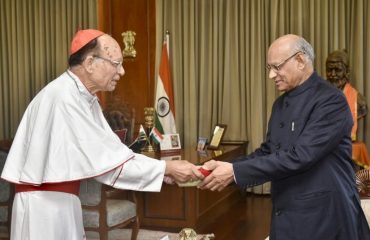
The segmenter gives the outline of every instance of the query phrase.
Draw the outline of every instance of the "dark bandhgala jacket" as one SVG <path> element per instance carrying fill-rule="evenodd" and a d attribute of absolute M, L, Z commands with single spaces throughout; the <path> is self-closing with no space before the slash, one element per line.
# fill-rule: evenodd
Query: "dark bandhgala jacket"
<path fill-rule="evenodd" d="M 249 155 L 232 163 L 237 184 L 244 187 L 254 186 L 271 180 L 271 192 L 273 207 L 270 234 L 270 240 L 335 240 L 361 240 L 370 239 L 370 231 L 360 205 L 351 158 L 352 151 L 351 130 L 353 123 L 352 116 L 345 98 L 342 92 L 333 87 L 314 72 L 304 83 L 292 90 L 283 94 L 275 101 L 269 122 L 266 140 L 259 148 Z"/>

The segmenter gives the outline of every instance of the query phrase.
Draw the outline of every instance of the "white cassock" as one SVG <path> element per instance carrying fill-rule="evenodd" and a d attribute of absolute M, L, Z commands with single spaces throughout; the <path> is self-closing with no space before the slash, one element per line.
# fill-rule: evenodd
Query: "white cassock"
<path fill-rule="evenodd" d="M 75 74 L 68 70 L 39 92 L 27 108 L 18 129 L 2 173 L 1 178 L 17 184 L 31 184 L 37 186 L 43 184 L 71 182 L 89 178 L 94 178 L 99 181 L 117 188 L 144 191 L 160 191 L 162 185 L 165 169 L 165 162 L 134 153 L 126 146 L 125 146 L 111 129 L 104 117 L 96 96 L 91 95 Z M 13 205 L 12 219 L 11 240 L 38 240 L 42 239 L 59 240 L 84 240 L 84 233 L 80 200 L 76 195 L 64 192 L 46 191 L 27 191 L 16 193 Z"/>

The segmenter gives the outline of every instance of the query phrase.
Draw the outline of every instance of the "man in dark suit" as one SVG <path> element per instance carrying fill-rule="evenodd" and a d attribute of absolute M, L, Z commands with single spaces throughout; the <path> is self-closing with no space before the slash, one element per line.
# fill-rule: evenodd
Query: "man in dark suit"
<path fill-rule="evenodd" d="M 355 181 L 351 158 L 351 130 L 353 123 L 351 113 L 343 93 L 318 76 L 313 67 L 314 52 L 311 45 L 304 38 L 294 35 L 285 35 L 274 41 L 268 51 L 268 68 L 269 76 L 275 83 L 278 90 L 284 92 L 275 102 L 273 106 L 265 142 L 252 153 L 231 163 L 215 161 L 207 162 L 204 167 L 214 171 L 198 186 L 203 189 L 221 190 L 234 180 L 238 186 L 249 187 L 271 181 L 271 194 L 273 206 L 270 233 L 270 240 L 302 240 L 306 239 L 315 240 L 361 240 L 370 239 L 370 231 L 361 207 Z"/>

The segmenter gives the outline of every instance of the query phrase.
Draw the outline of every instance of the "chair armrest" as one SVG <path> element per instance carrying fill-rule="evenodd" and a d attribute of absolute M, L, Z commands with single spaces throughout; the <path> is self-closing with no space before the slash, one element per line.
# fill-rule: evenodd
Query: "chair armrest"
<path fill-rule="evenodd" d="M 116 189 L 112 187 L 105 185 L 104 185 L 102 189 L 104 191 L 106 199 L 122 199 L 129 200 L 137 204 L 135 191 L 129 190 Z"/>

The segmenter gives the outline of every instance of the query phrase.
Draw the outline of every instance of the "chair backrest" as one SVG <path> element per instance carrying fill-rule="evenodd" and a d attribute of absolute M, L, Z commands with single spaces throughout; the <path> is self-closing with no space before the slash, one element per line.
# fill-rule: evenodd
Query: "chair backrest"
<path fill-rule="evenodd" d="M 11 224 L 11 216 L 12 204 L 14 196 L 14 188 L 13 184 L 10 183 L 1 179 L 0 180 L 0 227 L 6 227 L 8 232 L 10 232 Z M 10 148 L 11 142 L 10 140 L 3 140 L 1 141 L 0 142 L 0 173 L 1 173 L 4 167 L 8 152 Z"/>
<path fill-rule="evenodd" d="M 133 138 L 135 123 L 135 108 L 130 108 L 128 104 L 117 99 L 107 105 L 104 111 L 104 115 L 108 123 L 114 132 L 121 138 L 122 142 L 128 145 L 133 142 Z"/>
<path fill-rule="evenodd" d="M 370 169 L 363 169 L 356 172 L 356 183 L 360 196 L 361 197 L 370 198 Z"/>

